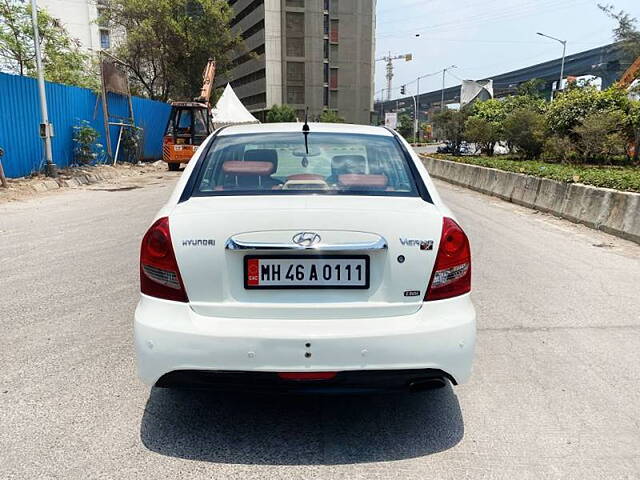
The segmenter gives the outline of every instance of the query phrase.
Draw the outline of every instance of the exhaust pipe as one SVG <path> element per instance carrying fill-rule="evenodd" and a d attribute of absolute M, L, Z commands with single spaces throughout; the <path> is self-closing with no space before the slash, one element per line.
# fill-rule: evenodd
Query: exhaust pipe
<path fill-rule="evenodd" d="M 408 386 L 409 392 L 421 392 L 429 390 L 437 389 L 445 387 L 446 383 L 445 379 L 441 377 L 433 377 L 435 378 L 420 379 L 409 382 Z"/>

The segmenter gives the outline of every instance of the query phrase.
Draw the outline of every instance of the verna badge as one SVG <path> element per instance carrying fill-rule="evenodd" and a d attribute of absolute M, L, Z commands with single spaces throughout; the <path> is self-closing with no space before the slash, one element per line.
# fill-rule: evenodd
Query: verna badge
<path fill-rule="evenodd" d="M 306 247 L 310 247 L 317 244 L 321 241 L 320 235 L 314 232 L 300 232 L 292 237 L 293 242 L 301 246 Z"/>

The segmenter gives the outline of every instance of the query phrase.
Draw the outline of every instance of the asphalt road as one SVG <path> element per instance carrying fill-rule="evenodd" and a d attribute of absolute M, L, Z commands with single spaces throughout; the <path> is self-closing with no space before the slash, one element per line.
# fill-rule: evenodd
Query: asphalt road
<path fill-rule="evenodd" d="M 426 153 L 436 153 L 438 146 L 443 145 L 441 144 L 432 144 L 421 147 L 414 147 L 414 149 L 417 153 L 421 154 Z"/>
<path fill-rule="evenodd" d="M 474 260 L 474 297 L 480 319 L 477 356 L 470 384 L 420 394 L 396 396 L 317 398 L 244 397 L 147 389 L 135 377 L 132 338 L 132 317 L 137 298 L 137 261 L 139 240 L 157 208 L 168 196 L 174 179 L 167 175 L 119 190 L 108 187 L 46 195 L 27 201 L 0 206 L 0 478 L 115 479 L 119 478 L 242 479 L 286 478 L 513 479 L 613 479 L 640 478 L 640 246 L 473 192 L 438 182 L 442 195 L 459 216 L 472 241 Z"/>

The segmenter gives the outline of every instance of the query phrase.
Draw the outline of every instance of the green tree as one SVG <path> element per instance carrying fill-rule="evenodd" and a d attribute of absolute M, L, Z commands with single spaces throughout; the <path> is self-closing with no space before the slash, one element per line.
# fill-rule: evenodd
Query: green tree
<path fill-rule="evenodd" d="M 434 115 L 433 122 L 437 138 L 444 139 L 451 143 L 454 154 L 459 155 L 461 145 L 464 140 L 465 124 L 470 112 L 468 109 L 457 110 L 446 109 Z"/>
<path fill-rule="evenodd" d="M 344 123 L 345 119 L 339 116 L 337 112 L 333 110 L 325 110 L 320 114 L 319 121 L 323 123 Z"/>
<path fill-rule="evenodd" d="M 538 113 L 544 113 L 547 109 L 549 104 L 543 98 L 530 95 L 515 95 L 507 97 L 503 100 L 504 104 L 503 108 L 505 116 L 517 110 L 522 110 L 524 109 L 534 111 Z"/>
<path fill-rule="evenodd" d="M 505 119 L 508 112 L 506 108 L 507 104 L 505 100 L 493 99 L 473 103 L 471 114 L 472 116 L 481 118 L 489 122 L 499 124 Z"/>
<path fill-rule="evenodd" d="M 495 122 L 491 122 L 483 118 L 476 116 L 471 116 L 466 121 L 464 135 L 465 139 L 475 144 L 479 147 L 483 154 L 490 156 L 493 155 L 496 143 L 501 139 L 502 129 L 502 124 Z"/>
<path fill-rule="evenodd" d="M 483 153 L 492 156 L 496 143 L 503 139 L 503 131 L 502 124 L 508 113 L 507 109 L 508 103 L 504 100 L 490 99 L 482 102 L 475 102 L 472 107 L 470 113 L 471 115 L 465 124 L 465 135 L 466 139 L 480 147 Z"/>
<path fill-rule="evenodd" d="M 543 98 L 543 92 L 545 84 L 545 80 L 535 78 L 522 83 L 517 88 L 517 96 L 525 96 L 539 99 Z"/>
<path fill-rule="evenodd" d="M 170 99 L 192 99 L 199 93 L 202 82 L 202 72 L 209 58 L 216 58 L 218 75 L 226 73 L 231 65 L 231 58 L 242 53 L 242 39 L 230 30 L 230 23 L 234 12 L 226 0 L 156 0 L 152 2 L 145 0 L 109 0 L 102 9 L 101 22 L 105 22 L 116 31 L 127 32 L 121 43 L 116 46 L 115 53 L 129 69 L 133 87 L 150 98 L 166 101 Z"/>
<path fill-rule="evenodd" d="M 539 157 L 541 153 L 545 138 L 546 125 L 544 115 L 529 109 L 518 109 L 509 114 L 503 123 L 504 133 L 506 141 L 526 158 L 531 159 Z"/>
<path fill-rule="evenodd" d="M 397 130 L 402 136 L 406 138 L 410 138 L 413 134 L 413 129 L 414 127 L 412 117 L 406 114 L 402 114 L 398 116 L 398 121 Z"/>
<path fill-rule="evenodd" d="M 266 119 L 267 123 L 297 122 L 296 113 L 294 109 L 288 105 L 275 105 L 268 111 Z"/>
<path fill-rule="evenodd" d="M 640 57 L 640 32 L 637 27 L 637 19 L 626 12 L 622 10 L 616 12 L 614 4 L 598 4 L 598 7 L 609 17 L 617 23 L 613 30 L 614 40 L 621 42 L 626 54 L 627 59 L 632 61 L 636 58 Z"/>
<path fill-rule="evenodd" d="M 46 80 L 59 83 L 95 88 L 98 83 L 95 75 L 92 75 L 89 56 L 82 53 L 76 41 L 72 39 L 61 24 L 43 9 L 38 9 L 38 26 L 44 74 Z M 21 75 L 36 76 L 35 53 L 30 5 L 16 0 L 0 0 L 0 68 L 7 72 Z"/>

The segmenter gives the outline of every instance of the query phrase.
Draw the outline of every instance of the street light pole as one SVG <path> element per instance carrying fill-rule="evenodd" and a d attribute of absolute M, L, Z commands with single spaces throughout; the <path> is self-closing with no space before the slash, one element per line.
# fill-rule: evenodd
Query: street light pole
<path fill-rule="evenodd" d="M 560 80 L 559 87 L 558 85 L 558 90 L 563 90 L 562 81 L 563 83 L 566 52 L 567 41 L 562 41 L 563 47 L 563 51 L 561 63 Z"/>
<path fill-rule="evenodd" d="M 444 99 L 445 81 L 445 77 L 447 70 L 455 68 L 457 68 L 456 65 L 451 65 L 451 66 L 444 68 L 442 72 L 443 75 L 442 80 L 441 102 L 441 109 L 439 110 L 443 111 L 444 109 Z"/>
<path fill-rule="evenodd" d="M 420 84 L 420 76 L 417 79 L 417 87 L 416 96 L 414 99 L 414 136 L 413 134 L 414 139 L 414 143 L 419 142 L 418 136 L 419 128 L 419 106 Z"/>
<path fill-rule="evenodd" d="M 564 70 L 566 53 L 567 41 L 539 32 L 535 32 L 540 36 L 545 37 L 557 41 L 563 45 L 563 51 L 561 63 L 560 78 L 557 91 L 562 89 L 562 84 L 564 76 Z M 551 99 L 552 102 L 554 98 L 553 93 L 553 89 L 552 88 Z"/>
<path fill-rule="evenodd" d="M 32 16 L 32 21 L 34 33 L 34 41 L 35 55 L 38 79 L 38 84 L 41 114 L 41 135 L 44 139 L 45 153 L 45 162 L 46 160 L 45 172 L 47 176 L 56 176 L 56 167 L 53 160 L 51 141 L 52 127 L 48 119 L 48 115 L 45 85 L 42 63 L 38 25 L 38 17 L 36 0 L 31 0 Z"/>

